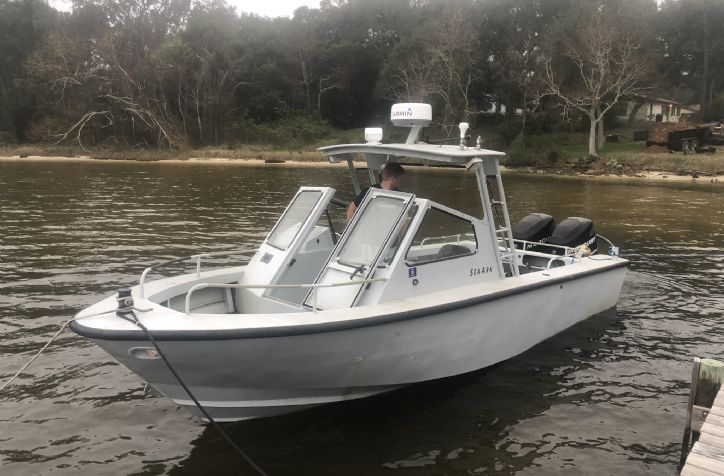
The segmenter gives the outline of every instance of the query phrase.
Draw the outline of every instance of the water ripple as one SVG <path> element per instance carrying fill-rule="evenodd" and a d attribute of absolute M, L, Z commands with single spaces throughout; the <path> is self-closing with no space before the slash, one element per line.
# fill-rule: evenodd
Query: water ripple
<path fill-rule="evenodd" d="M 719 189 L 686 185 L 651 186 L 512 176 L 505 181 L 513 220 L 533 211 L 549 211 L 559 221 L 567 216 L 588 216 L 632 261 L 618 306 L 553 337 L 520 356 L 479 372 L 411 387 L 379 397 L 320 408 L 279 418 L 227 425 L 230 435 L 270 474 L 449 474 L 675 474 L 693 356 L 723 357 L 724 214 L 714 206 L 722 200 Z M 59 324 L 85 306 L 136 281 L 148 264 L 201 251 L 231 250 L 258 245 L 299 184 L 334 186 L 343 201 L 352 196 L 344 170 L 126 163 L 25 164 L 1 162 L 0 173 L 0 382 L 9 377 L 48 340 Z M 239 474 L 239 462 L 215 433 L 165 399 L 146 397 L 139 379 L 87 340 L 64 333 L 2 397 L 0 462 L 4 474 L 207 474 Z M 475 215 L 479 213 L 474 179 L 459 171 L 408 171 L 405 187 L 425 191 L 425 196 Z M 207 261 L 213 266 L 233 264 L 233 258 Z"/>

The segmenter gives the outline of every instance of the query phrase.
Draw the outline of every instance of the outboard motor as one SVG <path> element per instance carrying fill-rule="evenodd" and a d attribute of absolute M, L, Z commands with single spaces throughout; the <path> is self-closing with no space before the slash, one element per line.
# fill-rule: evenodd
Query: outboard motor
<path fill-rule="evenodd" d="M 556 226 L 550 238 L 550 243 L 556 245 L 574 248 L 581 245 L 586 244 L 594 254 L 597 249 L 595 224 L 590 219 L 579 217 L 568 217 Z M 562 249 L 551 248 L 549 252 L 553 254 L 564 254 Z"/>
<path fill-rule="evenodd" d="M 548 242 L 554 229 L 555 224 L 552 216 L 542 213 L 531 213 L 520 220 L 513 228 L 513 238 L 517 240 L 532 242 L 525 244 L 526 249 L 533 250 L 539 248 L 532 243 L 544 243 Z M 523 243 L 515 243 L 516 248 L 523 249 Z"/>

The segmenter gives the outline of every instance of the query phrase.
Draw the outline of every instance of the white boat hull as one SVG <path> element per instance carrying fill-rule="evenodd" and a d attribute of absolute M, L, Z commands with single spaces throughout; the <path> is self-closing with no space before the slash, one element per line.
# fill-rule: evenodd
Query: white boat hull
<path fill-rule="evenodd" d="M 538 276 L 525 275 L 474 295 L 467 290 L 453 290 L 447 300 L 434 296 L 370 307 L 306 314 L 309 324 L 263 328 L 191 329 L 176 333 L 154 331 L 151 313 L 138 315 L 156 337 L 161 348 L 178 373 L 205 409 L 216 420 L 229 421 L 278 415 L 322 404 L 370 396 L 411 384 L 471 372 L 511 358 L 582 320 L 615 306 L 622 286 L 627 262 L 617 257 L 608 261 L 588 260 L 587 266 L 566 266 Z M 73 323 L 73 330 L 88 337 L 170 399 L 196 414 L 201 414 L 161 360 L 133 358 L 128 352 L 133 348 L 149 348 L 150 344 L 135 328 L 132 335 L 139 337 L 125 340 L 128 330 L 111 331 L 93 327 L 93 317 Z M 179 312 L 181 318 L 191 318 Z"/>

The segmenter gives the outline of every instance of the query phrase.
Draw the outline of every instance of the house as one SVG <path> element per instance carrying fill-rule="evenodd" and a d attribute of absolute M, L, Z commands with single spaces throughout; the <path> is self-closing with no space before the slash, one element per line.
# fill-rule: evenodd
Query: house
<path fill-rule="evenodd" d="M 499 108 L 496 102 L 492 102 L 487 109 L 481 110 L 482 114 L 490 115 L 499 113 L 500 114 L 505 115 L 507 111 L 507 106 L 504 104 L 500 104 Z M 514 113 L 517 116 L 522 116 L 523 111 L 520 107 L 516 107 Z"/>
<path fill-rule="evenodd" d="M 668 122 L 672 123 L 677 122 L 684 122 L 693 114 L 698 111 L 694 108 L 673 100 L 667 99 L 648 97 L 644 98 L 643 97 L 635 100 L 622 101 L 616 106 L 615 111 L 616 116 L 619 121 L 628 121 L 631 114 L 635 113 L 634 120 L 641 121 Z"/>

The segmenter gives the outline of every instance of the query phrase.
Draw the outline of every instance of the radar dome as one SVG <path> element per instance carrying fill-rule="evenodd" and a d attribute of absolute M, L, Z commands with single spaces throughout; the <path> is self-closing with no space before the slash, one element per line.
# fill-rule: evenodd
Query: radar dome
<path fill-rule="evenodd" d="M 409 127 L 420 126 L 424 127 L 430 124 L 432 120 L 432 110 L 431 105 L 422 103 L 399 103 L 392 106 L 390 118 L 392 123 L 396 126 L 404 126 Z"/>

